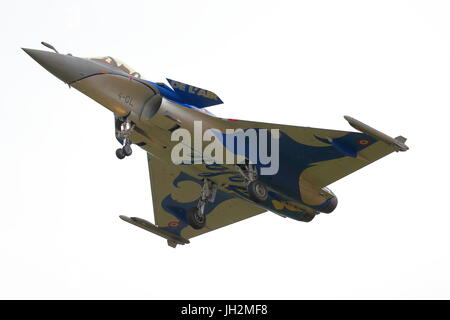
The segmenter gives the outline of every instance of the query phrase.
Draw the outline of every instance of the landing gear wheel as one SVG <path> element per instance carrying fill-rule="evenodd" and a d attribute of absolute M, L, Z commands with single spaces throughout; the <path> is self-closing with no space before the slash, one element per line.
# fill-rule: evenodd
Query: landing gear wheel
<path fill-rule="evenodd" d="M 268 198 L 268 190 L 266 186 L 266 185 L 259 181 L 255 180 L 255 181 L 250 182 L 247 188 L 251 199 L 257 202 L 263 202 L 267 200 Z"/>
<path fill-rule="evenodd" d="M 124 153 L 126 156 L 130 156 L 132 154 L 132 150 L 131 146 L 127 144 L 128 145 L 125 145 L 122 149 Z"/>
<path fill-rule="evenodd" d="M 187 215 L 187 220 L 190 226 L 196 230 L 200 229 L 204 227 L 206 222 L 206 218 L 205 215 L 200 213 L 198 208 L 196 207 L 195 207 L 188 210 Z"/>
<path fill-rule="evenodd" d="M 121 148 L 120 148 L 116 150 L 116 155 L 118 159 L 124 159 L 126 155 L 123 149 Z"/>

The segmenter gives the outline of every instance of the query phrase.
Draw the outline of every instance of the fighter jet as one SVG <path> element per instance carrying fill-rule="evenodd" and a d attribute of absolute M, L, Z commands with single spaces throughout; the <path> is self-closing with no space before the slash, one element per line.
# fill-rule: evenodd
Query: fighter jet
<path fill-rule="evenodd" d="M 229 119 L 214 116 L 207 108 L 224 102 L 212 91 L 169 79 L 166 83 L 148 81 L 127 65 L 112 57 L 81 58 L 68 54 L 61 54 L 50 44 L 43 42 L 51 51 L 23 49 L 32 58 L 56 77 L 94 100 L 111 111 L 114 115 L 115 135 L 120 144 L 115 154 L 120 160 L 132 155 L 132 145 L 145 149 L 147 156 L 153 203 L 154 223 L 137 217 L 119 216 L 125 221 L 164 238 L 171 247 L 187 244 L 191 238 L 267 211 L 299 221 L 308 222 L 321 213 L 330 213 L 337 207 L 337 196 L 326 186 L 395 151 L 407 151 L 406 138 L 401 136 L 393 138 L 349 116 L 344 117 L 358 132 L 343 131 Z M 189 141 L 182 136 L 190 132 L 194 137 Z M 221 154 L 227 161 L 220 161 Z"/>

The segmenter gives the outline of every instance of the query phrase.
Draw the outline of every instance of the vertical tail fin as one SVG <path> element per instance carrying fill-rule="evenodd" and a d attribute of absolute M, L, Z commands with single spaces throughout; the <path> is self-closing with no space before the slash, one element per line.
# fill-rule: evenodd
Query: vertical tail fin
<path fill-rule="evenodd" d="M 173 80 L 167 79 L 170 85 L 177 94 L 186 104 L 193 105 L 199 108 L 203 108 L 215 105 L 222 104 L 223 102 L 214 92 L 200 88 L 187 84 Z"/>

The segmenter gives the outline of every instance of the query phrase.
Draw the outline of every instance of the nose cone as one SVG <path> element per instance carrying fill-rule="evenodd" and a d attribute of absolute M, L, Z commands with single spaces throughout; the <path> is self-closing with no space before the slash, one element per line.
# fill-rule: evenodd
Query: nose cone
<path fill-rule="evenodd" d="M 96 72 L 99 67 L 88 60 L 69 55 L 65 55 L 46 51 L 22 48 L 25 52 L 43 67 L 59 79 L 69 84 Z"/>

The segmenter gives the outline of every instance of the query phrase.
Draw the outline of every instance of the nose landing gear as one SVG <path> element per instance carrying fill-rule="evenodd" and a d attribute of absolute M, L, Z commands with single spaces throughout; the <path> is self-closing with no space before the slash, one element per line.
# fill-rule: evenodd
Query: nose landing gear
<path fill-rule="evenodd" d="M 129 137 L 131 133 L 134 128 L 134 124 L 129 120 L 127 119 L 123 120 L 119 119 L 117 120 L 120 121 L 118 126 L 118 130 L 116 130 L 116 138 L 120 141 L 122 142 L 122 148 L 117 148 L 116 153 L 117 158 L 122 159 L 132 154 L 131 141 Z"/>
<path fill-rule="evenodd" d="M 116 151 L 116 155 L 118 159 L 122 159 L 126 157 L 126 156 L 130 156 L 132 153 L 132 149 L 129 143 L 127 142 L 122 148 L 118 148 Z"/>

